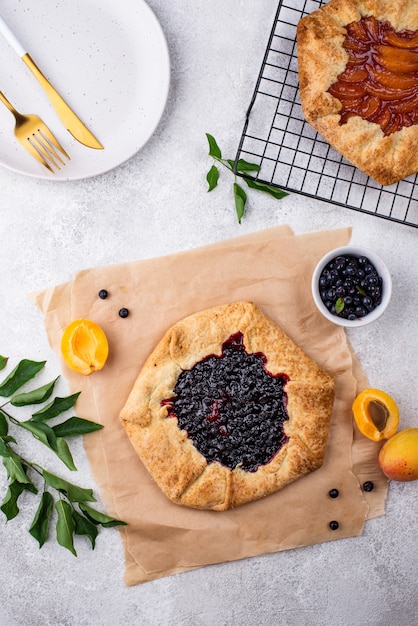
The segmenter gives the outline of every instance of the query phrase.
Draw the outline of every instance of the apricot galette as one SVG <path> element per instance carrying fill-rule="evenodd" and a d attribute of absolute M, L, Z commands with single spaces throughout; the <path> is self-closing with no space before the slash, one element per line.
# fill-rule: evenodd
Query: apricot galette
<path fill-rule="evenodd" d="M 332 378 L 252 303 L 238 302 L 204 310 L 180 321 L 170 328 L 144 364 L 120 416 L 134 449 L 164 494 L 175 503 L 201 509 L 225 510 L 271 494 L 322 465 L 333 404 L 335 383 Z"/>
<path fill-rule="evenodd" d="M 300 21 L 297 28 L 298 55 L 301 105 L 306 119 L 328 142 L 357 167 L 383 185 L 390 185 L 418 171 L 418 2 L 414 0 L 333 0 Z"/>

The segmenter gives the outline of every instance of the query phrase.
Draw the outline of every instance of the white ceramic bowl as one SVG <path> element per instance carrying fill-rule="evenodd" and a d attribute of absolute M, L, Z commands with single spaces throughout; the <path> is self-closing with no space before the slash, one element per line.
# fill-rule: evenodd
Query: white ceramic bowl
<path fill-rule="evenodd" d="M 385 263 L 379 256 L 369 249 L 359 246 L 349 245 L 334 249 L 325 255 L 318 263 L 313 273 L 311 285 L 313 298 L 318 309 L 325 318 L 337 325 L 354 328 L 366 325 L 374 321 L 380 317 L 387 307 L 391 298 L 392 290 L 392 282 L 390 273 Z M 372 311 L 363 317 L 352 320 L 345 319 L 330 312 L 323 302 L 320 295 L 319 280 L 321 274 L 326 265 L 333 259 L 341 255 L 363 256 L 367 257 L 374 266 L 381 277 L 383 282 L 381 303 Z"/>

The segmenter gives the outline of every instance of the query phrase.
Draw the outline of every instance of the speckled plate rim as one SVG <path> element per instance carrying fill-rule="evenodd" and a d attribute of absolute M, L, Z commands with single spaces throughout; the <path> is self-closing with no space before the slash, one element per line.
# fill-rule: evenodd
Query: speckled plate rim
<path fill-rule="evenodd" d="M 2 66 L 7 69 L 1 78 L 0 88 L 20 112 L 38 114 L 57 137 L 72 158 L 64 167 L 52 174 L 28 154 L 14 137 L 14 119 L 4 107 L 0 106 L 0 165 L 15 172 L 36 178 L 57 181 L 79 180 L 103 174 L 127 161 L 143 148 L 157 128 L 166 106 L 170 84 L 170 60 L 167 42 L 157 17 L 144 0 L 43 0 L 42 5 L 34 7 L 32 0 L 6 0 L 2 4 L 1 13 L 43 72 L 98 139 L 105 146 L 103 151 L 88 148 L 78 143 L 62 125 L 45 94 L 35 79 L 4 38 L 0 37 L 0 52 L 2 56 Z"/>

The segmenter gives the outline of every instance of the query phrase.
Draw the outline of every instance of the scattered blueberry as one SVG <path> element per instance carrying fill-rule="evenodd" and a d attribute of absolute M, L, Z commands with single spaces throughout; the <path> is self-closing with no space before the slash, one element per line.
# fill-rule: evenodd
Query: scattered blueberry
<path fill-rule="evenodd" d="M 127 318 L 129 314 L 129 310 L 126 308 L 121 308 L 119 311 L 119 316 L 122 318 Z"/>
<path fill-rule="evenodd" d="M 381 302 L 383 286 L 382 279 L 369 259 L 363 256 L 345 255 L 340 255 L 328 263 L 320 274 L 319 282 L 321 299 L 328 310 L 334 315 L 350 320 L 362 318 L 375 309 Z"/>
<path fill-rule="evenodd" d="M 363 490 L 366 492 L 371 492 L 374 488 L 374 483 L 371 481 L 366 481 L 363 485 Z"/>
<path fill-rule="evenodd" d="M 338 529 L 339 527 L 339 523 L 336 521 L 331 521 L 329 524 L 330 529 L 333 530 L 333 531 Z"/>
<path fill-rule="evenodd" d="M 334 488 L 329 491 L 329 496 L 334 499 L 335 497 L 336 499 L 339 495 L 339 490 Z"/>
<path fill-rule="evenodd" d="M 109 295 L 107 290 L 105 289 L 101 289 L 98 294 L 99 298 L 104 299 L 106 299 L 108 296 Z"/>

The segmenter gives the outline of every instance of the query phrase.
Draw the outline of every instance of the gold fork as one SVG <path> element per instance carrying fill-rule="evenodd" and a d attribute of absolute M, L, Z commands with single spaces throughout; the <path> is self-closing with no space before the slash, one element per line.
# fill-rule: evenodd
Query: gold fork
<path fill-rule="evenodd" d="M 61 158 L 60 153 L 68 159 L 70 159 L 70 157 L 42 120 L 37 115 L 23 115 L 17 111 L 2 92 L 0 92 L 0 100 L 9 110 L 15 118 L 15 128 L 14 132 L 15 136 L 24 148 L 35 158 L 52 173 L 54 173 L 54 166 L 57 170 L 61 169 L 59 164 L 65 165 L 65 161 Z"/>

